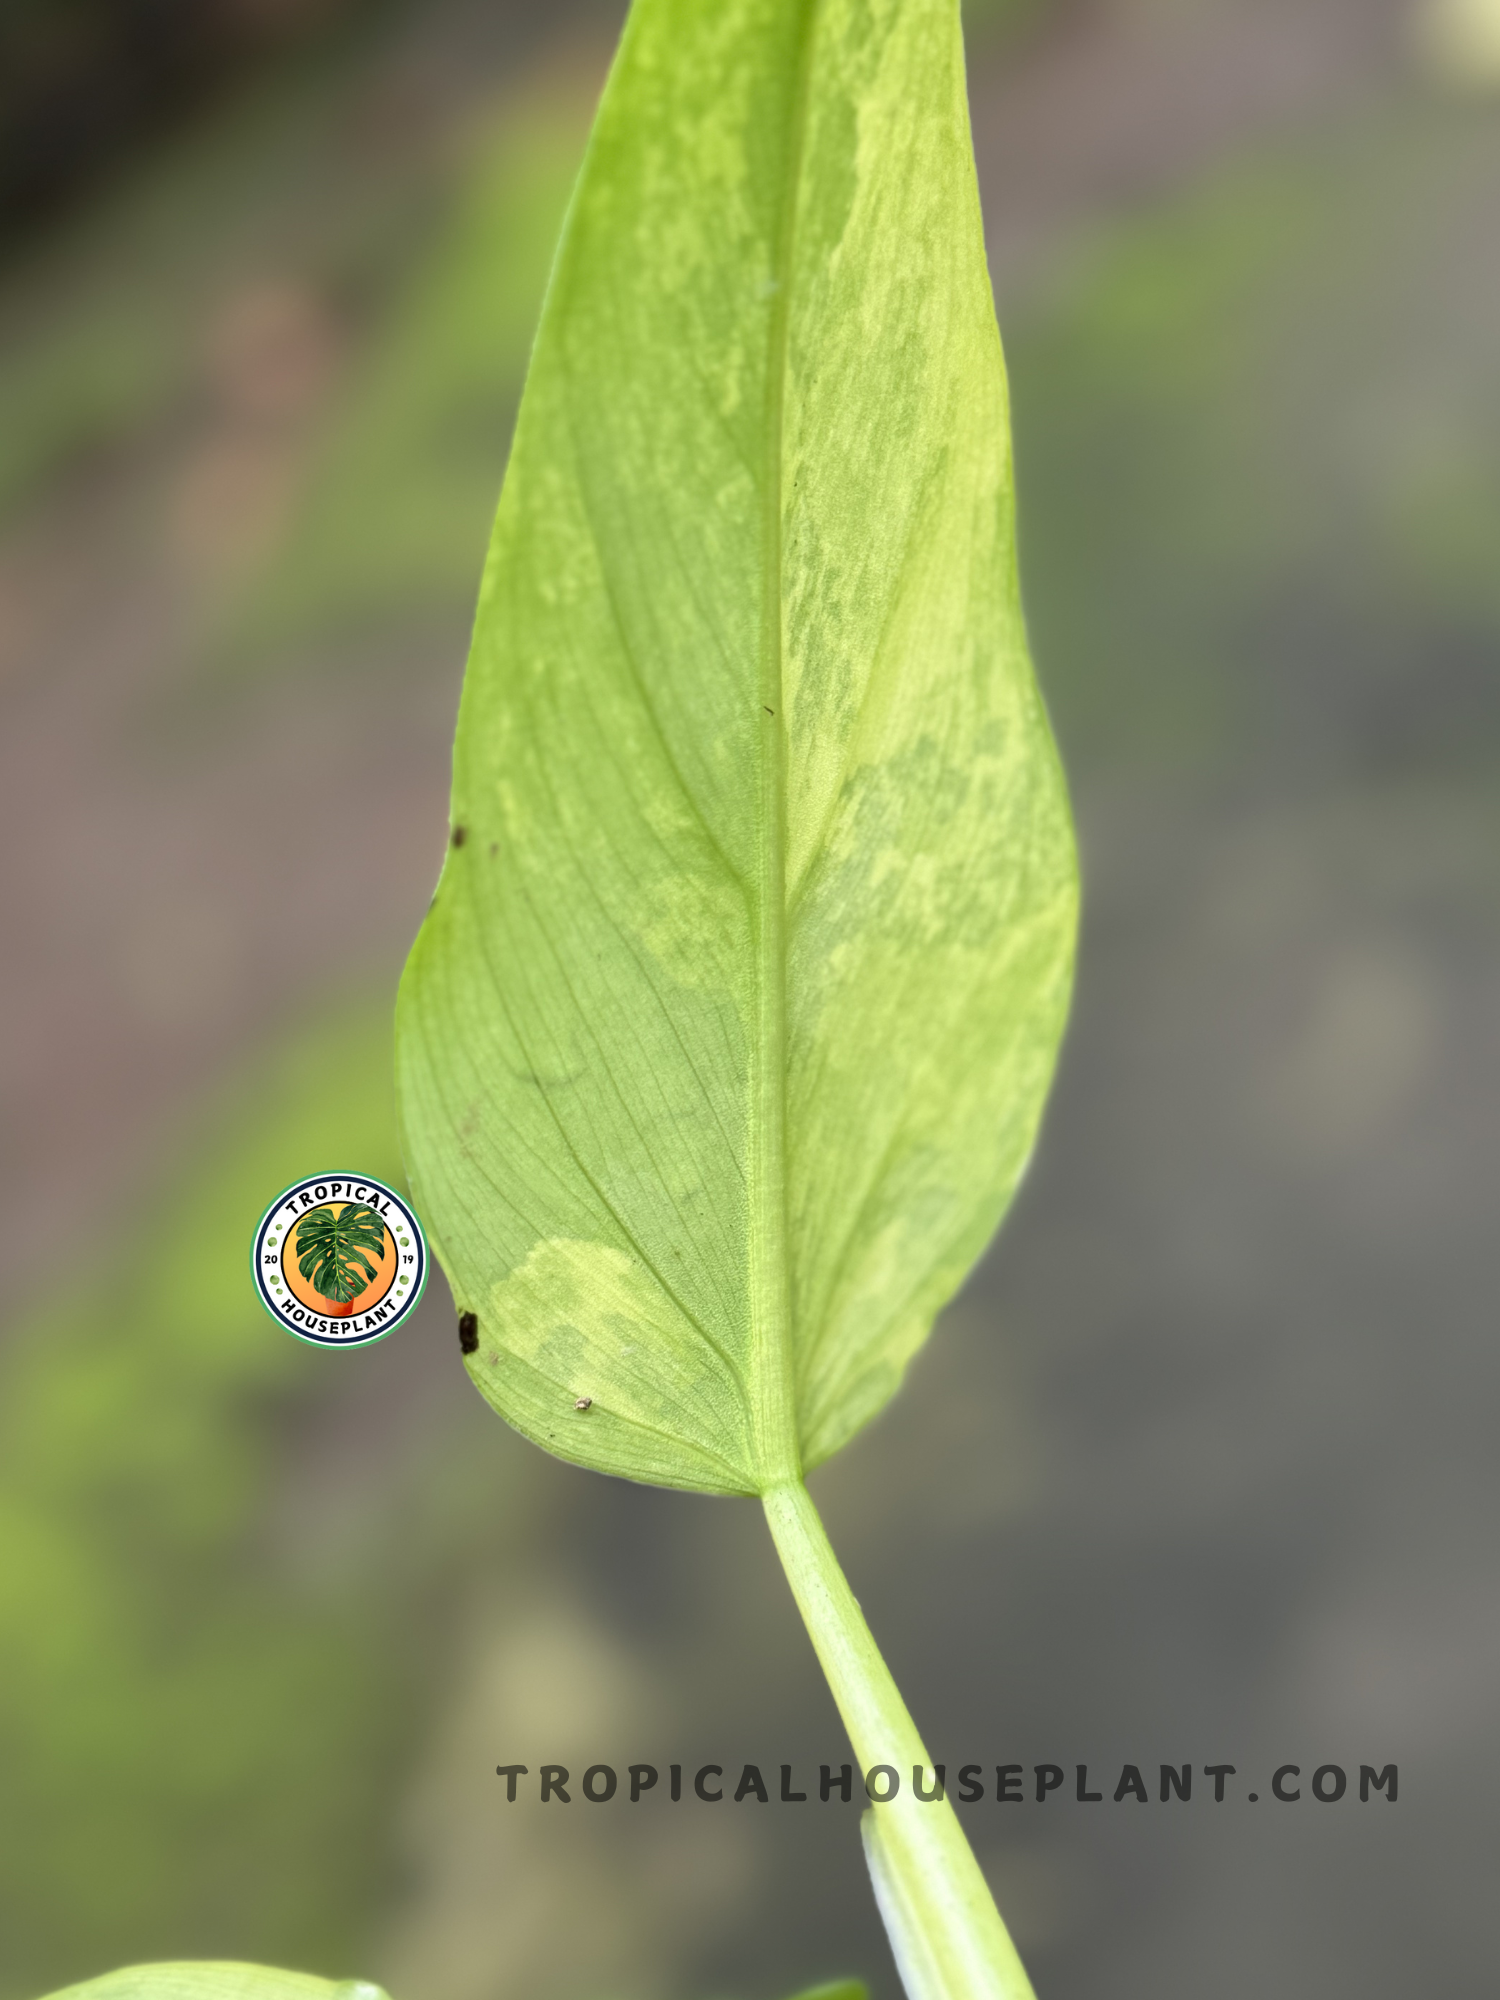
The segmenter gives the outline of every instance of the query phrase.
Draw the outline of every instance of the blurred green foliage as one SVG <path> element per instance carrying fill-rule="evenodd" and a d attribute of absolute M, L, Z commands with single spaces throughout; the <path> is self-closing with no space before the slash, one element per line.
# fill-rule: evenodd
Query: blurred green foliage
<path fill-rule="evenodd" d="M 345 1570 L 310 1581 L 268 1514 L 297 1406 L 318 1398 L 341 1360 L 279 1334 L 251 1290 L 246 1250 L 263 1207 L 288 1181 L 343 1157 L 385 1177 L 398 1176 L 386 1007 L 360 1005 L 303 1033 L 229 1093 L 169 1181 L 109 1249 L 83 1227 L 85 1276 L 66 1281 L 8 1341 L 0 1383 L 0 1763 L 0 1982 L 15 1994 L 125 1958 L 195 1950 L 345 1964 L 379 1870 L 393 1743 L 390 1717 L 410 1651 L 391 1644 L 395 1599 Z"/>
<path fill-rule="evenodd" d="M 455 214 L 430 255 L 417 264 L 358 365 L 290 531 L 235 610 L 223 643 L 231 658 L 265 661 L 316 643 L 355 644 L 390 622 L 469 609 L 475 597 L 530 343 L 561 221 L 586 137 L 590 104 L 579 92 L 530 100 L 523 112 L 501 122 L 483 150 Z"/>
<path fill-rule="evenodd" d="M 8 0 L 0 10 L 0 231 L 35 222 L 61 198 L 76 197 L 88 181 L 129 152 L 161 119 L 179 115 L 226 84 L 276 45 L 326 27 L 331 17 L 350 12 L 361 0 L 279 0 L 275 6 L 245 6 L 242 0 L 152 0 L 148 6 L 121 0 Z"/>
<path fill-rule="evenodd" d="M 1271 712 L 1336 702 L 1352 753 L 1386 763 L 1462 742 L 1500 623 L 1500 320 L 1475 308 L 1476 277 L 1500 197 L 1500 155 L 1493 120 L 1414 100 L 1380 107 L 1223 170 L 1169 205 L 1075 249 L 1070 274 L 1008 328 L 1017 433 L 1023 578 L 1044 680 L 1070 747 L 1099 742 L 1166 765 L 1200 753 L 1238 757 L 1262 744 Z"/>
<path fill-rule="evenodd" d="M 24 497 L 55 468 L 90 450 L 105 448 L 123 438 L 168 396 L 178 358 L 162 327 L 160 304 L 147 287 L 126 284 L 106 299 L 103 311 L 70 318 L 58 337 L 22 343 L 0 372 L 0 511 Z"/>
<path fill-rule="evenodd" d="M 379 115 L 379 92 L 390 87 L 376 46 L 347 48 L 340 59 L 295 61 L 202 122 L 151 148 L 88 206 L 17 251 L 0 290 L 0 517 L 40 498 L 69 471 L 133 445 L 158 443 L 165 428 L 189 418 L 202 391 L 199 351 L 204 323 L 226 292 L 249 278 L 281 274 L 308 281 L 356 321 L 379 316 L 451 194 L 452 162 L 432 152 L 418 120 L 409 129 L 382 119 L 376 147 L 365 129 Z"/>
<path fill-rule="evenodd" d="M 1034 24 L 1055 7 L 1055 0 L 962 0 L 962 14 L 966 45 L 970 55 L 988 53 L 994 44 L 1011 35 L 1020 33 Z"/>
<path fill-rule="evenodd" d="M 131 1959 L 211 1952 L 335 1969 L 353 1962 L 390 1867 L 393 1794 L 449 1582 L 463 1569 L 476 1486 L 492 1493 L 494 1455 L 426 1468 L 417 1494 L 388 1466 L 362 1518 L 348 1522 L 347 1475 L 338 1484 L 338 1555 L 321 1563 L 303 1455 L 350 1380 L 340 1361 L 280 1335 L 253 1297 L 246 1261 L 254 1221 L 280 1186 L 339 1157 L 399 1180 L 385 996 L 309 1025 L 223 1093 L 167 1179 L 118 1236 L 90 1221 L 75 1262 L 0 1351 L 0 1994 L 21 1995 Z M 295 77 L 172 147 L 15 277 L 0 304 L 0 508 L 36 501 L 78 460 L 139 443 L 148 481 L 153 439 L 178 423 L 195 390 L 192 357 L 206 306 L 273 247 L 324 285 L 365 299 L 367 326 L 302 512 L 257 592 L 231 611 L 228 643 L 274 653 L 279 639 L 360 634 L 388 617 L 472 600 L 536 309 L 590 109 L 586 84 L 532 94 L 524 111 L 489 117 L 449 225 L 432 252 L 409 254 L 431 168 L 389 146 L 372 172 L 334 112 L 347 76 Z"/>

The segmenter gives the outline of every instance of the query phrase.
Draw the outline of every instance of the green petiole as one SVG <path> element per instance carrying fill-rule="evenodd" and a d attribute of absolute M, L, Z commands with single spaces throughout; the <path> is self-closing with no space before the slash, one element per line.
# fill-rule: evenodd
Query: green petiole
<path fill-rule="evenodd" d="M 862 1827 L 868 1866 L 886 1927 L 910 2000 L 1034 2000 L 1033 1989 L 949 1799 L 921 1800 L 916 1795 L 912 1773 L 919 1770 L 932 1790 L 932 1762 L 838 1562 L 811 1497 L 800 1480 L 772 1487 L 763 1496 L 764 1510 L 785 1572 L 863 1772 L 882 1764 L 894 1767 L 902 1782 L 894 1797 L 865 1811 Z"/>

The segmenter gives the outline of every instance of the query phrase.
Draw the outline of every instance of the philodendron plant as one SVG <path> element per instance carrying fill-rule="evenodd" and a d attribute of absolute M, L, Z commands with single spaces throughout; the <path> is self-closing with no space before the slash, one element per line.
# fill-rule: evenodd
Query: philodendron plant
<path fill-rule="evenodd" d="M 595 1470 L 665 1486 L 758 1498 L 862 1766 L 923 1767 L 927 1754 L 838 1565 L 803 1482 L 893 1396 L 911 1356 L 995 1229 L 1031 1150 L 1066 1010 L 1076 922 L 1076 866 L 1063 780 L 1029 664 L 1018 592 L 1005 374 L 987 272 L 967 113 L 958 0 L 635 0 L 567 220 L 530 369 L 483 583 L 456 741 L 450 852 L 400 990 L 396 1064 L 412 1189 L 453 1287 L 469 1374 L 496 1411 L 546 1450 Z M 906 1787 L 863 1819 L 870 1874 L 911 1995 L 1020 1997 L 1031 1989 L 952 1809 Z"/>
<path fill-rule="evenodd" d="M 451 849 L 400 991 L 396 1046 L 404 1141 L 414 1195 L 453 1287 L 468 1372 L 494 1409 L 543 1448 L 591 1469 L 669 1487 L 758 1498 L 862 1766 L 930 1767 L 924 1746 L 837 1563 L 803 1482 L 896 1393 L 906 1364 L 998 1225 L 1031 1150 L 1067 1007 L 1076 920 L 1076 866 L 1063 780 L 1029 664 L 1017 584 L 1006 383 L 986 265 L 967 114 L 958 0 L 635 0 L 567 220 L 540 326 L 483 583 L 456 741 Z M 875 1893 L 911 2000 L 1020 2000 L 1032 1990 L 950 1804 L 906 1785 L 862 1822 Z M 358 2000 L 377 1991 L 248 1969 L 176 1967 L 110 1975 L 89 2000 Z"/>

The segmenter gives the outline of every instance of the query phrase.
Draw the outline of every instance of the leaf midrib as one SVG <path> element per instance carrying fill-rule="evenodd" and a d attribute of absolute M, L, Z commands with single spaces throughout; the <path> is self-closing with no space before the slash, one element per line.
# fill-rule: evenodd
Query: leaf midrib
<path fill-rule="evenodd" d="M 764 438 L 762 608 L 757 746 L 756 1015 L 752 1049 L 749 1240 L 753 1457 L 764 1489 L 801 1477 L 793 1363 L 786 1176 L 786 778 L 782 624 L 783 593 L 782 482 L 791 285 L 818 0 L 803 0 L 789 132 L 789 147 L 773 263 Z"/>

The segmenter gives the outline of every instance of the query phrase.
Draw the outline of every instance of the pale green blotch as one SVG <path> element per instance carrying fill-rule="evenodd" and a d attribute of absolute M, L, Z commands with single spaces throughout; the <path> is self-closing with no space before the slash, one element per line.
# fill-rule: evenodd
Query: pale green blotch
<path fill-rule="evenodd" d="M 466 1364 L 475 1383 L 500 1414 L 559 1455 L 626 1476 L 685 1486 L 682 1459 L 687 1454 L 692 1485 L 723 1492 L 754 1492 L 744 1407 L 733 1359 L 672 1297 L 665 1283 L 619 1246 L 553 1237 L 538 1243 L 516 1269 L 491 1288 L 487 1306 L 480 1310 L 480 1346 Z M 586 1396 L 592 1407 L 581 1413 L 575 1404 Z"/>
<path fill-rule="evenodd" d="M 726 872 L 705 870 L 664 872 L 652 882 L 650 897 L 637 914 L 638 937 L 662 973 L 678 987 L 699 992 L 717 992 L 732 1000 L 750 940 L 749 916 L 743 890 Z"/>

